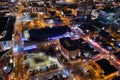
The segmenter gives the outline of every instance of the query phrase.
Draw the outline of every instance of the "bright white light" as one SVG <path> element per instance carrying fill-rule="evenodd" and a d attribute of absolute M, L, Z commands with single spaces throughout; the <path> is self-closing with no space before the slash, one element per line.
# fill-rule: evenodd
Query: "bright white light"
<path fill-rule="evenodd" d="M 116 32 L 120 32 L 120 28 L 119 30 Z"/>
<path fill-rule="evenodd" d="M 106 28 L 102 27 L 102 31 L 103 30 Z"/>
<path fill-rule="evenodd" d="M 52 28 L 54 26 L 51 25 L 48 27 Z"/>
<path fill-rule="evenodd" d="M 120 46 L 120 43 L 117 45 Z"/>
<path fill-rule="evenodd" d="M 112 41 L 114 41 L 116 40 L 112 38 Z"/>
<path fill-rule="evenodd" d="M 41 13 L 41 15 L 45 13 L 43 12 L 39 12 L 40 15 Z"/>
<path fill-rule="evenodd" d="M 6 70 L 8 68 L 6 66 L 2 69 Z"/>
<path fill-rule="evenodd" d="M 10 60 L 10 63 L 13 63 L 12 57 Z"/>
<path fill-rule="evenodd" d="M 15 0 L 10 0 L 11 2 L 15 2 Z"/>
<path fill-rule="evenodd" d="M 49 24 L 53 24 L 54 22 L 53 18 L 52 20 L 51 18 L 48 22 Z"/>
<path fill-rule="evenodd" d="M 64 15 L 63 11 L 62 10 L 61 14 Z"/>
<path fill-rule="evenodd" d="M 13 67 L 15 67 L 16 63 L 15 65 L 15 61 L 13 64 Z"/>
<path fill-rule="evenodd" d="M 89 32 L 89 30 L 86 30 L 86 32 Z"/>
<path fill-rule="evenodd" d="M 63 79 L 64 78 L 68 77 L 66 75 L 62 75 Z"/>

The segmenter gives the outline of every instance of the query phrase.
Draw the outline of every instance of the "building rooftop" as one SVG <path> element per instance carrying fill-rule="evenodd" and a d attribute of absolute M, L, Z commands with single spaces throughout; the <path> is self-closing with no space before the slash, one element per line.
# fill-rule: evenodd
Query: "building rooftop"
<path fill-rule="evenodd" d="M 108 38 L 110 35 L 111 34 L 105 31 L 106 30 L 102 30 L 99 32 L 99 36 L 100 35 L 105 38 Z"/>
<path fill-rule="evenodd" d="M 26 61 L 28 61 L 29 66 L 30 67 L 28 68 L 33 70 L 34 69 L 43 67 L 48 66 L 55 64 L 58 64 L 59 66 L 59 63 L 56 58 L 55 58 L 45 55 L 45 53 L 41 52 L 39 53 L 32 53 L 28 54 Z"/>
<path fill-rule="evenodd" d="M 75 42 L 68 37 L 66 38 L 64 38 L 60 39 L 60 42 L 63 47 L 69 51 L 75 50 L 78 49 L 77 43 L 76 45 Z"/>
<path fill-rule="evenodd" d="M 97 61 L 96 62 L 104 72 L 105 77 L 106 76 L 115 72 L 118 71 L 113 65 L 111 65 L 109 61 L 105 59 L 101 59 Z"/>
<path fill-rule="evenodd" d="M 33 29 L 29 30 L 30 40 L 38 41 L 41 40 L 50 38 L 59 36 L 65 34 L 66 32 L 70 32 L 70 28 L 66 26 L 54 26 L 52 27 L 48 27 L 40 29 Z M 40 36 L 35 36 L 38 35 Z"/>
<path fill-rule="evenodd" d="M 12 16 L 8 17 L 1 17 L 0 20 L 0 28 L 1 26 L 0 30 L 0 34 L 4 32 L 5 31 L 6 31 L 4 35 L 0 40 L 1 41 L 12 40 L 12 36 L 14 28 L 14 25 L 16 18 Z"/>

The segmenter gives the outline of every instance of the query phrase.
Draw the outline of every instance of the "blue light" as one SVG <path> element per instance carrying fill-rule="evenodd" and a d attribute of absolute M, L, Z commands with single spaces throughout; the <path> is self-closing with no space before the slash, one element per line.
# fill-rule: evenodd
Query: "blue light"
<path fill-rule="evenodd" d="M 109 49 L 107 50 L 112 50 L 112 47 L 110 46 L 106 47 Z"/>
<path fill-rule="evenodd" d="M 13 48 L 13 50 L 15 54 L 23 51 L 23 50 L 22 46 L 18 45 L 15 45 Z"/>
<path fill-rule="evenodd" d="M 62 38 L 64 36 L 56 36 L 58 37 L 53 37 L 47 39 L 49 40 L 54 40 Z"/>
<path fill-rule="evenodd" d="M 25 52 L 27 50 L 36 49 L 38 47 L 36 45 L 32 45 L 30 46 L 24 47 Z"/>
<path fill-rule="evenodd" d="M 62 70 L 64 74 L 68 77 L 70 76 L 70 72 L 69 74 L 68 70 L 64 69 L 65 70 Z"/>
<path fill-rule="evenodd" d="M 48 40 L 54 40 L 59 39 L 64 37 L 68 37 L 71 36 L 67 33 L 64 34 L 59 36 L 53 37 L 49 37 Z"/>
<path fill-rule="evenodd" d="M 29 39 L 27 38 L 22 38 L 22 41 L 29 41 Z"/>

